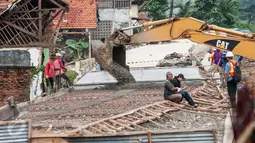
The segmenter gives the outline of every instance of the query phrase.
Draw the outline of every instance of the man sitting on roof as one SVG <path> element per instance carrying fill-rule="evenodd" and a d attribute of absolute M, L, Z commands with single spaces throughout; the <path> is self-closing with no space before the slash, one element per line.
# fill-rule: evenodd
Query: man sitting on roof
<path fill-rule="evenodd" d="M 197 103 L 196 105 L 193 100 L 189 94 L 187 93 L 189 92 L 183 91 L 188 87 L 181 88 L 181 86 L 180 82 L 185 79 L 183 75 L 181 74 L 180 74 L 176 77 L 173 80 L 173 74 L 171 72 L 167 72 L 166 77 L 167 79 L 164 86 L 165 86 L 164 93 L 164 98 L 165 100 L 169 100 L 176 103 L 180 103 L 184 97 L 189 103 L 189 104 L 195 107 L 197 107 Z"/>

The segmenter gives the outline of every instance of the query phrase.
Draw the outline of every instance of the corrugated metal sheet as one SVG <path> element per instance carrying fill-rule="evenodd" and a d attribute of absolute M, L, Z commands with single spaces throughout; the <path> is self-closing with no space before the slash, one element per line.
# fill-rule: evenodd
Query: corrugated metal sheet
<path fill-rule="evenodd" d="M 213 131 L 199 131 L 195 132 L 187 132 L 167 133 L 153 134 L 152 133 L 151 138 L 152 143 L 213 143 L 215 142 L 214 138 L 214 134 Z M 148 136 L 144 134 L 145 135 L 136 135 L 124 136 L 104 137 L 82 138 L 64 138 L 70 143 L 117 143 L 148 143 Z"/>
<path fill-rule="evenodd" d="M 29 133 L 28 122 L 23 122 L 25 123 L 12 124 L 4 125 L 0 125 L 0 143 L 28 143 L 29 139 Z"/>

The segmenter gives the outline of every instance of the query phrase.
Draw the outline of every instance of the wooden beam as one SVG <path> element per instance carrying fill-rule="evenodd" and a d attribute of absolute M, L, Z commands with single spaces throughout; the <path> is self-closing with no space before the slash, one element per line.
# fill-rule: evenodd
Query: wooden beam
<path fill-rule="evenodd" d="M 16 25 L 10 22 L 6 21 L 3 22 L 13 27 L 14 28 L 15 28 L 31 36 L 38 39 L 37 35 L 34 34 Z"/>
<path fill-rule="evenodd" d="M 18 20 L 39 20 L 41 18 L 37 17 L 39 18 L 19 18 Z M 17 20 L 18 19 L 13 18 L 10 18 L 1 20 L 0 21 L 1 22 L 13 20 Z"/>
<path fill-rule="evenodd" d="M 61 9 L 63 8 L 52 8 L 46 9 L 48 8 L 44 8 L 40 10 L 38 9 L 32 10 L 18 11 L 12 12 L 15 13 L 29 13 L 43 11 L 52 11 L 61 10 L 65 10 L 65 8 Z"/>
<path fill-rule="evenodd" d="M 53 44 L 56 44 L 57 36 L 58 36 L 61 25 L 61 21 L 62 22 L 64 18 L 65 10 L 64 11 L 63 9 L 62 14 L 58 22 L 57 27 L 54 32 L 51 38 L 51 41 L 54 37 Z M 54 36 L 55 34 L 55 38 Z"/>
<path fill-rule="evenodd" d="M 17 7 L 18 8 L 14 10 L 17 11 L 24 7 L 25 6 L 32 1 L 30 0 L 26 0 L 23 4 Z M 5 18 L 8 18 L 14 14 L 14 12 L 10 12 Z"/>
<path fill-rule="evenodd" d="M 60 8 L 62 9 L 66 9 L 64 7 L 54 0 L 50 0 L 50 1 Z"/>
<path fill-rule="evenodd" d="M 39 19 L 40 17 L 39 22 L 39 29 L 38 34 L 39 38 L 39 42 L 42 42 L 42 12 L 43 11 L 39 11 Z M 42 8 L 42 0 L 38 0 L 38 4 L 39 10 L 43 9 Z"/>
<path fill-rule="evenodd" d="M 54 19 L 60 14 L 62 10 L 59 10 L 54 16 L 49 19 L 47 23 L 46 22 L 43 27 L 44 29 L 44 33 L 46 31 L 49 25 L 52 21 Z M 49 14 L 50 16 L 50 13 Z"/>

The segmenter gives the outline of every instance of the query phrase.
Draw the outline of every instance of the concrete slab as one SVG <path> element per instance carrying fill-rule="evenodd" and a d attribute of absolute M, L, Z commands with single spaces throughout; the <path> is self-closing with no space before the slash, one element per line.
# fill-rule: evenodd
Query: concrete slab
<path fill-rule="evenodd" d="M 160 60 L 161 60 L 168 54 L 175 52 L 180 53 L 184 53 L 182 54 L 188 53 L 188 50 L 192 47 L 194 43 L 187 41 L 179 41 L 182 43 L 173 43 L 157 44 L 147 45 L 138 47 L 138 48 L 127 50 L 126 55 L 127 55 L 126 60 L 127 65 L 128 65 L 131 67 L 155 67 L 159 61 Z"/>
<path fill-rule="evenodd" d="M 164 81 L 166 78 L 166 72 L 171 71 L 174 75 L 178 75 L 180 73 L 184 74 L 187 80 L 188 79 L 202 79 L 201 74 L 200 76 L 198 68 L 194 67 L 189 67 L 191 68 L 170 68 L 150 69 L 143 69 L 131 70 L 131 74 L 133 75 L 137 82 Z M 94 72 L 88 73 L 77 82 L 76 81 L 76 85 L 96 84 L 113 83 L 117 83 L 117 81 L 108 73 L 104 71 L 99 71 L 101 72 Z"/>

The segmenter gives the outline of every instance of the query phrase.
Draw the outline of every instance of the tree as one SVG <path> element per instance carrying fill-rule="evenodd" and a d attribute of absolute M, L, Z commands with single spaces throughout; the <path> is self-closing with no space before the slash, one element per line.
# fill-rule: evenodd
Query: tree
<path fill-rule="evenodd" d="M 193 7 L 190 0 L 185 3 L 186 4 L 178 3 L 178 4 L 174 6 L 174 8 L 178 8 L 179 10 L 178 14 L 176 15 L 179 17 L 190 17 L 192 13 Z"/>
<path fill-rule="evenodd" d="M 251 24 L 251 22 L 255 20 L 255 4 L 252 4 L 242 9 L 242 17 L 244 17 L 244 20 L 248 20 L 248 23 Z"/>
<path fill-rule="evenodd" d="M 199 0 L 195 1 L 195 9 L 193 13 L 192 14 L 193 17 L 203 20 L 209 23 L 215 24 L 219 26 L 226 27 L 232 27 L 235 25 L 239 18 L 240 9 L 240 5 L 238 1 L 234 0 Z"/>
<path fill-rule="evenodd" d="M 170 13 L 169 17 L 173 17 L 174 4 L 174 0 L 171 0 L 170 7 Z"/>
<path fill-rule="evenodd" d="M 168 0 L 152 0 L 148 6 L 146 8 L 147 13 L 148 11 L 149 18 L 150 16 L 153 20 L 154 21 L 164 19 L 168 18 L 167 17 L 166 11 L 169 10 Z"/>

